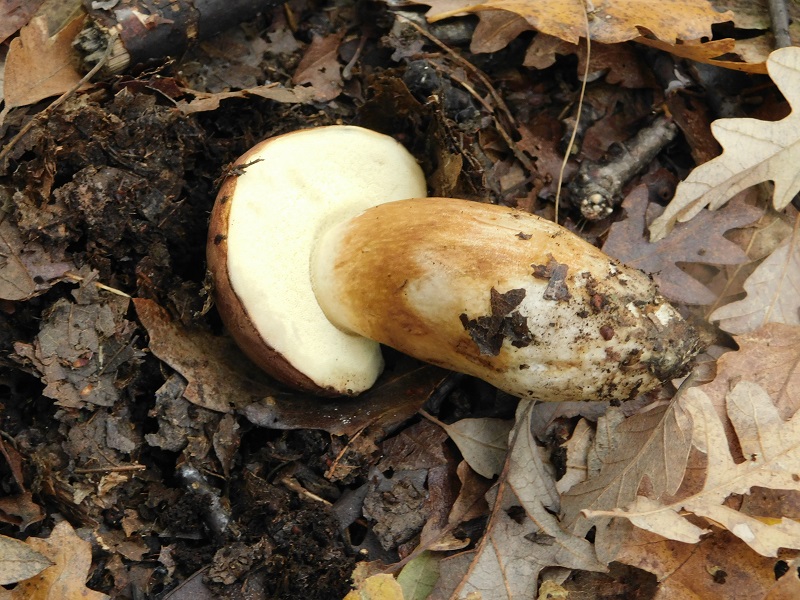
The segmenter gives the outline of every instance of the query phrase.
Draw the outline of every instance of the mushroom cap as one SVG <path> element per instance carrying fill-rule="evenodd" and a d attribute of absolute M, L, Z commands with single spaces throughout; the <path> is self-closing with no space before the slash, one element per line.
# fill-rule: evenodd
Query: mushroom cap
<path fill-rule="evenodd" d="M 208 267 L 214 282 L 216 304 L 224 323 L 245 353 L 271 375 L 293 387 L 327 395 L 356 394 L 371 387 L 383 367 L 379 343 L 339 330 L 327 319 L 316 300 L 310 276 L 310 258 L 317 240 L 329 228 L 369 208 L 390 201 L 427 195 L 424 173 L 409 152 L 391 137 L 355 126 L 331 126 L 298 131 L 265 140 L 240 157 L 221 188 L 212 212 L 207 247 Z"/>

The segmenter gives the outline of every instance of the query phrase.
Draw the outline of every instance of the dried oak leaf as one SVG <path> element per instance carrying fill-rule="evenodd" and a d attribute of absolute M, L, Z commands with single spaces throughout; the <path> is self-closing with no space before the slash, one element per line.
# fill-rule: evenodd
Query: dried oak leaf
<path fill-rule="evenodd" d="M 64 93 L 80 81 L 81 76 L 74 68 L 72 62 L 73 50 L 71 45 L 83 24 L 83 17 L 75 18 L 53 36 L 49 37 L 47 24 L 44 18 L 37 17 L 20 30 L 20 35 L 11 42 L 6 62 L 4 92 L 5 105 L 4 112 L 16 107 L 29 105 L 46 98 Z"/>
<path fill-rule="evenodd" d="M 641 35 L 640 28 L 646 29 L 658 39 L 669 42 L 712 37 L 711 25 L 731 20 L 733 16 L 730 12 L 720 13 L 706 0 L 666 0 L 658 4 L 657 10 L 648 0 L 613 0 L 593 3 L 589 21 L 589 35 L 593 41 L 609 44 L 618 43 L 636 38 Z M 576 44 L 581 37 L 586 37 L 586 8 L 581 0 L 565 0 L 558 2 L 544 2 L 537 0 L 489 0 L 483 3 L 472 0 L 426 0 L 418 2 L 432 7 L 426 16 L 433 21 L 468 12 L 478 12 L 489 10 L 503 10 L 521 15 L 536 30 Z"/>
<path fill-rule="evenodd" d="M 800 470 L 800 413 L 796 413 L 789 421 L 784 422 L 766 391 L 752 381 L 740 381 L 726 396 L 727 415 L 733 425 L 745 461 L 737 463 L 733 460 L 722 422 L 707 394 L 699 388 L 690 388 L 681 399 L 681 404 L 691 413 L 694 425 L 691 443 L 707 457 L 706 477 L 702 489 L 686 497 L 665 503 L 640 494 L 627 506 L 608 511 L 585 510 L 584 514 L 591 519 L 597 517 L 621 517 L 629 520 L 638 527 L 684 543 L 697 543 L 707 531 L 685 518 L 687 513 L 702 517 L 734 534 L 760 555 L 775 557 L 780 548 L 800 549 L 800 522 L 776 514 L 755 518 L 725 504 L 726 499 L 733 494 L 748 494 L 753 487 L 786 490 L 800 490 L 797 474 Z"/>
<path fill-rule="evenodd" d="M 0 535 L 0 585 L 7 585 L 19 582 L 34 576 L 53 564 L 47 557 L 31 548 L 28 544 L 10 537 Z"/>
<path fill-rule="evenodd" d="M 800 217 L 798 217 L 792 235 L 766 258 L 744 282 L 744 290 L 748 293 L 745 298 L 728 304 L 716 310 L 709 316 L 709 320 L 720 321 L 719 328 L 734 334 L 748 333 L 767 323 L 781 323 L 789 325 L 800 325 L 800 226 Z"/>
<path fill-rule="evenodd" d="M 673 403 L 644 411 L 622 421 L 620 409 L 611 409 L 607 415 L 598 420 L 594 446 L 588 457 L 589 477 L 562 495 L 562 523 L 577 535 L 584 535 L 593 527 L 597 526 L 596 539 L 598 555 L 608 561 L 613 560 L 617 542 L 609 531 L 609 519 L 591 522 L 581 514 L 584 509 L 606 510 L 623 506 L 634 500 L 642 482 L 646 480 L 655 494 L 675 493 L 681 484 L 691 445 L 691 421 L 688 414 L 677 405 Z"/>
<path fill-rule="evenodd" d="M 626 212 L 627 218 L 612 225 L 603 251 L 628 265 L 652 274 L 662 294 L 669 299 L 689 304 L 709 304 L 715 300 L 715 294 L 680 268 L 677 263 L 698 263 L 719 265 L 743 263 L 748 257 L 739 246 L 727 240 L 723 234 L 730 229 L 742 227 L 758 219 L 761 211 L 742 202 L 732 203 L 722 211 L 714 212 L 706 211 L 690 222 L 677 226 L 668 237 L 653 243 L 644 237 L 648 207 L 648 193 L 645 186 L 639 186 L 629 194 L 622 205 Z"/>
<path fill-rule="evenodd" d="M 92 563 L 92 553 L 91 544 L 78 536 L 67 521 L 60 521 L 53 529 L 48 538 L 29 538 L 26 543 L 35 551 L 43 555 L 53 564 L 34 577 L 21 582 L 12 590 L 9 597 L 13 600 L 35 598 L 78 598 L 88 600 L 105 600 L 110 597 L 85 587 Z"/>
<path fill-rule="evenodd" d="M 664 212 L 650 226 L 651 242 L 664 238 L 676 222 L 684 222 L 694 218 L 706 205 L 712 210 L 717 209 L 742 190 L 765 181 L 772 181 L 774 185 L 773 205 L 777 211 L 785 208 L 800 190 L 800 180 L 797 176 L 797 165 L 800 160 L 800 112 L 793 110 L 788 116 L 776 123 L 749 118 L 720 119 L 712 123 L 712 132 L 723 148 L 723 154 L 696 168 L 678 186 L 672 200 Z M 770 76 L 793 108 L 800 102 L 800 48 L 789 47 L 777 50 L 770 55 L 766 65 Z"/>
<path fill-rule="evenodd" d="M 522 400 L 517 411 L 516 428 L 512 431 L 508 459 L 497 485 L 490 493 L 491 515 L 484 535 L 476 549 L 444 560 L 441 564 L 443 576 L 440 580 L 438 589 L 449 597 L 468 597 L 472 592 L 496 600 L 529 598 L 537 586 L 538 577 L 542 569 L 549 566 L 559 566 L 575 569 L 603 571 L 605 566 L 597 561 L 592 545 L 587 541 L 564 530 L 555 515 L 558 511 L 559 499 L 553 479 L 542 461 L 540 450 L 531 433 L 531 401 Z"/>

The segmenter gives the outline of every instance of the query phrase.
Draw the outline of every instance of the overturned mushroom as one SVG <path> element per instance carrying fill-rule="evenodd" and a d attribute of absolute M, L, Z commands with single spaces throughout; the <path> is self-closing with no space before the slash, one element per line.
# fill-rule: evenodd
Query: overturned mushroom
<path fill-rule="evenodd" d="M 425 178 L 411 156 L 391 138 L 355 127 L 331 127 L 307 130 L 267 140 L 239 159 L 244 173 L 228 179 L 215 203 L 208 246 L 209 267 L 214 277 L 219 314 L 250 358 L 282 381 L 299 388 L 326 394 L 356 394 L 372 386 L 382 366 L 378 342 L 423 360 L 484 379 L 510 394 L 549 400 L 625 400 L 683 373 L 697 346 L 695 335 L 679 314 L 660 297 L 648 276 L 621 264 L 558 225 L 521 211 L 457 199 L 425 198 Z"/>

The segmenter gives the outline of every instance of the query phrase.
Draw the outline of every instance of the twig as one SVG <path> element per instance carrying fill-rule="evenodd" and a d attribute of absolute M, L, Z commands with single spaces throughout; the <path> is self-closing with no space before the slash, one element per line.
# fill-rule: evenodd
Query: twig
<path fill-rule="evenodd" d="M 93 68 L 78 82 L 49 105 L 48 107 L 28 121 L 0 152 L 0 163 L 4 160 L 14 147 L 30 130 L 34 125 L 44 117 L 48 117 L 57 108 L 73 95 L 97 73 L 105 64 L 109 57 L 117 36 L 111 37 L 103 56 Z"/>
<path fill-rule="evenodd" d="M 581 1 L 581 5 L 585 22 L 586 34 L 586 55 L 585 66 L 579 98 L 575 123 L 569 142 L 566 149 L 559 173 L 556 191 L 554 220 L 557 224 L 559 220 L 560 197 L 562 192 L 564 173 L 569 160 L 578 130 L 578 124 L 580 123 L 589 72 L 590 61 L 591 57 L 591 38 L 588 14 L 585 4 Z"/>
<path fill-rule="evenodd" d="M 97 288 L 111 293 L 120 296 L 128 298 L 133 298 L 130 295 L 120 290 L 106 285 L 99 282 L 92 282 Z M 66 272 L 63 276 L 67 279 L 80 283 L 86 282 L 86 278 L 71 272 Z"/>
<path fill-rule="evenodd" d="M 772 29 L 775 40 L 775 49 L 792 46 L 792 42 L 789 32 L 789 15 L 786 0 L 768 0 L 769 11 Z"/>
<path fill-rule="evenodd" d="M 633 138 L 622 145 L 622 150 L 618 156 L 606 164 L 598 164 L 591 161 L 584 161 L 568 188 L 572 202 L 580 208 L 583 217 L 591 221 L 599 220 L 609 215 L 620 200 L 623 188 L 634 176 L 646 168 L 660 151 L 677 136 L 678 128 L 667 116 L 660 116 L 650 125 L 640 130 Z"/>
<path fill-rule="evenodd" d="M 115 466 L 92 468 L 78 468 L 74 469 L 74 474 L 93 474 L 97 473 L 120 472 L 139 471 L 146 470 L 146 465 L 135 464 L 137 465 L 129 465 Z"/>

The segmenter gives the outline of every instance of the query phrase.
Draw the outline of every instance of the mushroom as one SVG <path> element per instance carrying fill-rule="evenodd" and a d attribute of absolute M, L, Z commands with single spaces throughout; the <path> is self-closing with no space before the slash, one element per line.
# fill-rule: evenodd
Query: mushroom
<path fill-rule="evenodd" d="M 691 326 L 661 297 L 648 275 L 619 263 L 559 225 L 519 210 L 464 200 L 426 197 L 425 178 L 411 155 L 394 139 L 358 127 L 334 126 L 296 132 L 264 141 L 239 159 L 237 173 L 225 181 L 212 213 L 207 253 L 218 309 L 226 326 L 249 357 L 279 380 L 297 388 L 328 395 L 356 395 L 372 386 L 382 367 L 379 344 L 385 344 L 422 360 L 483 379 L 509 394 L 546 400 L 625 400 L 684 373 L 699 344 Z"/>

